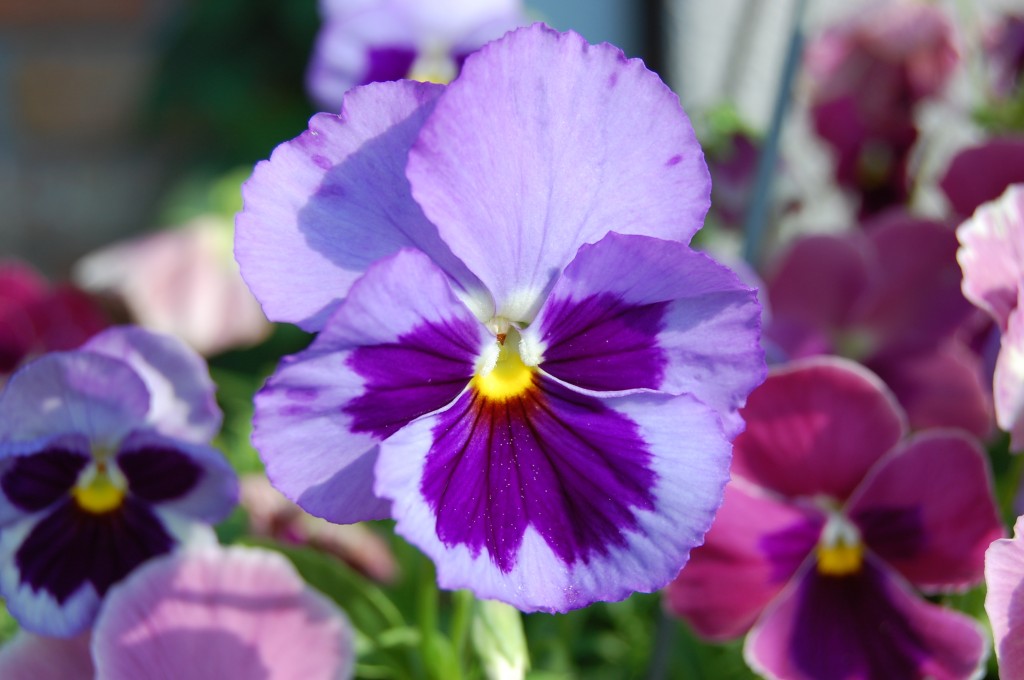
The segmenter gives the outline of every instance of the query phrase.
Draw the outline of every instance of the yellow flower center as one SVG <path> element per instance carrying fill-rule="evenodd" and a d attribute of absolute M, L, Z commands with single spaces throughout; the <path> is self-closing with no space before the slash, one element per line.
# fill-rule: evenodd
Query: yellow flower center
<path fill-rule="evenodd" d="M 433 46 L 420 51 L 406 78 L 411 80 L 441 84 L 448 84 L 456 77 L 458 68 L 456 63 L 442 46 Z"/>
<path fill-rule="evenodd" d="M 483 370 L 473 378 L 473 385 L 479 394 L 491 400 L 504 401 L 520 395 L 533 385 L 536 369 L 524 363 L 519 352 L 519 335 L 515 329 L 510 329 L 507 334 L 499 335 L 499 346 L 497 360 L 490 370 Z"/>
<path fill-rule="evenodd" d="M 831 576 L 846 576 L 858 573 L 863 566 L 864 549 L 859 532 L 855 526 L 839 513 L 832 515 L 824 528 L 816 551 L 817 569 L 820 574 Z"/>
<path fill-rule="evenodd" d="M 114 510 L 120 507 L 126 494 L 126 481 L 123 476 L 118 470 L 109 468 L 102 461 L 90 465 L 84 470 L 72 491 L 73 496 L 79 507 L 87 512 L 95 514 L 103 514 Z"/>

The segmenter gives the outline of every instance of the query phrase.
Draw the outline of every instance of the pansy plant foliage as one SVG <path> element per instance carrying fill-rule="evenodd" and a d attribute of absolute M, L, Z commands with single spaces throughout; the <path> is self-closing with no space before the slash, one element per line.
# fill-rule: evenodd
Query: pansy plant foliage
<path fill-rule="evenodd" d="M 237 495 L 236 478 L 225 458 L 207 444 L 220 428 L 221 414 L 213 398 L 214 386 L 201 359 L 176 339 L 129 327 L 115 327 L 96 336 L 78 350 L 45 355 L 16 372 L 0 394 L 0 593 L 23 628 L 46 635 L 69 638 L 89 627 L 107 590 L 145 560 L 170 551 L 205 523 L 219 521 L 231 510 Z"/>
<path fill-rule="evenodd" d="M 349 92 L 341 115 L 319 114 L 305 134 L 280 146 L 244 186 L 245 207 L 237 221 L 236 252 L 244 276 L 269 316 L 320 332 L 308 350 L 286 359 L 257 396 L 254 437 L 275 486 L 312 513 L 340 523 L 394 516 L 398 531 L 434 558 L 442 587 L 467 588 L 526 610 L 561 611 L 660 587 L 678 572 L 709 526 L 728 476 L 732 437 L 743 428 L 736 410 L 764 376 L 756 296 L 733 273 L 685 245 L 703 221 L 709 203 L 709 180 L 699 145 L 675 95 L 637 60 L 627 60 L 619 50 L 537 25 L 511 33 L 467 59 L 461 76 L 448 87 L 404 81 L 369 85 Z"/>

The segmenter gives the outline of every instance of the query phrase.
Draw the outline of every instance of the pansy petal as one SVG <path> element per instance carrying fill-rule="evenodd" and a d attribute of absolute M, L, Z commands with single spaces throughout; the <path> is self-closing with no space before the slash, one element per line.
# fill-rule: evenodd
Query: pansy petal
<path fill-rule="evenodd" d="M 160 506 L 167 511 L 180 513 L 189 517 L 211 523 L 223 520 L 235 505 L 238 497 L 238 480 L 229 462 L 219 451 L 211 447 L 177 441 L 148 431 L 135 431 L 123 441 L 115 459 L 117 466 L 126 477 L 129 493 L 147 503 Z"/>
<path fill-rule="evenodd" d="M 985 553 L 985 578 L 987 589 L 985 608 L 992 626 L 993 640 L 1001 674 L 1005 678 L 1024 678 L 1024 611 L 1021 596 L 1024 579 L 1024 519 L 1018 518 L 1015 526 L 1013 539 L 1002 539 L 994 541 Z"/>
<path fill-rule="evenodd" d="M 868 559 L 859 574 L 842 577 L 820 576 L 815 569 L 808 569 L 765 613 L 748 636 L 744 652 L 747 661 L 755 671 L 767 677 L 806 680 L 821 678 L 931 678 L 937 680 L 967 680 L 975 675 L 986 657 L 987 641 L 975 619 L 918 598 L 900 577 L 873 559 Z"/>
<path fill-rule="evenodd" d="M 993 389 L 996 414 L 999 427 L 1011 434 L 1011 450 L 1018 451 L 1024 449 L 1024 312 L 1019 307 L 1011 314 L 1007 330 L 1002 337 L 993 380 Z"/>
<path fill-rule="evenodd" d="M 96 676 L 90 652 L 90 638 L 87 633 L 70 639 L 64 639 L 40 636 L 20 631 L 0 649 L 0 676 L 7 680 L 94 680 Z"/>
<path fill-rule="evenodd" d="M 82 434 L 94 445 L 113 446 L 131 429 L 144 425 L 150 410 L 150 393 L 140 376 L 124 361 L 92 352 L 73 351 L 46 355 L 26 365 L 14 374 L 0 394 L 0 441 L 23 442 L 49 437 L 58 432 Z"/>
<path fill-rule="evenodd" d="M 994 500 L 991 476 L 985 455 L 975 440 L 954 431 L 942 432 L 933 431 L 916 435 L 902 444 L 881 462 L 864 481 L 847 507 L 847 514 L 859 527 L 866 545 L 917 587 L 931 590 L 970 586 L 982 579 L 983 553 L 990 543 L 1004 534 Z"/>
<path fill-rule="evenodd" d="M 690 393 L 717 411 L 725 423 L 727 434 L 734 437 L 743 427 L 737 411 L 751 390 L 764 380 L 764 355 L 759 343 L 760 313 L 756 292 L 744 285 L 734 273 L 681 243 L 647 237 L 610 234 L 596 244 L 583 246 L 552 290 L 536 321 L 523 334 L 524 345 L 536 341 L 543 356 L 540 366 L 547 373 L 571 385 L 594 391 L 614 391 L 648 388 L 673 394 Z"/>
<path fill-rule="evenodd" d="M 165 434 L 197 443 L 208 443 L 220 430 L 222 415 L 215 398 L 215 386 L 203 359 L 180 340 L 175 337 L 153 333 L 139 327 L 123 326 L 109 329 L 91 339 L 82 349 L 119 359 L 131 366 L 144 382 L 150 394 L 148 423 Z"/>
<path fill-rule="evenodd" d="M 79 436 L 66 436 L 52 440 L 48 440 L 40 446 L 29 451 L 6 457 L 0 464 L 0 490 L 3 500 L 0 512 L 0 525 L 19 515 L 41 511 L 67 496 L 76 482 L 80 473 L 93 460 L 86 438 Z"/>
<path fill-rule="evenodd" d="M 487 45 L 466 60 L 461 76 L 448 87 L 410 153 L 408 172 L 414 196 L 451 248 L 493 293 L 497 315 L 515 321 L 531 321 L 556 278 L 582 244 L 597 241 L 610 231 L 686 241 L 700 228 L 709 205 L 710 182 L 703 155 L 676 95 L 638 60 L 627 60 L 620 50 L 609 45 L 588 45 L 577 33 L 560 34 L 538 23 Z"/>
<path fill-rule="evenodd" d="M 99 616 L 93 638 L 93 650 L 98 676 L 110 680 L 131 680 L 151 676 L 155 668 L 166 677 L 199 680 L 222 680 L 226 678 L 302 678 L 312 680 L 328 680 L 351 677 L 354 659 L 353 634 L 347 619 L 334 603 L 307 586 L 283 556 L 265 550 L 236 547 L 182 553 L 147 564 L 111 592 Z"/>
<path fill-rule="evenodd" d="M 963 271 L 963 293 L 976 305 L 989 312 L 998 323 L 1001 329 L 1006 330 L 1011 312 L 1018 306 L 1018 292 L 1024 277 L 1024 184 L 1009 186 L 998 200 L 982 205 L 972 217 L 959 226 L 956 233 L 961 246 L 956 256 Z"/>
<path fill-rule="evenodd" d="M 599 600 L 616 601 L 635 591 L 649 592 L 665 585 L 686 562 L 689 551 L 701 541 L 720 502 L 728 471 L 729 447 L 714 412 L 691 397 L 642 394 L 602 400 L 575 392 L 542 376 L 528 391 L 506 400 L 492 400 L 469 390 L 448 410 L 419 419 L 383 443 L 377 469 L 377 493 L 392 499 L 397 531 L 424 550 L 437 564 L 439 584 L 446 588 L 471 588 L 479 597 L 502 600 L 525 611 L 564 612 Z"/>
<path fill-rule="evenodd" d="M 1024 138 L 1018 137 L 991 138 L 980 145 L 963 150 L 953 159 L 940 182 L 940 187 L 946 195 L 955 212 L 965 218 L 970 216 L 982 204 L 995 199 L 1011 184 L 1024 182 Z"/>
<path fill-rule="evenodd" d="M 786 496 L 812 496 L 824 494 L 841 501 L 850 495 L 871 467 L 901 439 L 906 429 L 904 415 L 891 394 L 878 378 L 854 362 L 836 358 L 815 358 L 789 364 L 770 373 L 765 383 L 750 395 L 747 405 L 741 412 L 746 422 L 746 430 L 735 441 L 733 474 Z"/>
<path fill-rule="evenodd" d="M 732 481 L 726 488 L 725 499 L 703 544 L 694 550 L 686 567 L 665 591 L 667 609 L 688 621 L 701 636 L 713 640 L 724 640 L 741 636 L 750 629 L 763 609 L 785 586 L 814 549 L 824 523 L 822 513 L 784 503 L 753 487 Z"/>
<path fill-rule="evenodd" d="M 341 115 L 320 114 L 311 119 L 309 131 L 275 149 L 269 161 L 261 162 L 243 188 L 245 207 L 236 218 L 236 256 L 244 278 L 271 320 L 294 322 L 308 330 L 319 330 L 355 281 L 370 264 L 409 246 L 423 251 L 466 289 L 479 288 L 463 264 L 455 258 L 412 198 L 404 173 L 409 149 L 443 87 L 403 81 L 368 85 L 348 92 Z"/>
<path fill-rule="evenodd" d="M 448 404 L 465 389 L 474 373 L 476 359 L 488 338 L 484 327 L 454 295 L 445 274 L 421 253 L 407 249 L 371 267 L 308 350 L 286 360 L 256 398 L 254 440 L 275 486 L 310 513 L 338 523 L 388 517 L 388 504 L 373 495 L 372 473 L 376 458 L 376 444 L 412 420 Z"/>

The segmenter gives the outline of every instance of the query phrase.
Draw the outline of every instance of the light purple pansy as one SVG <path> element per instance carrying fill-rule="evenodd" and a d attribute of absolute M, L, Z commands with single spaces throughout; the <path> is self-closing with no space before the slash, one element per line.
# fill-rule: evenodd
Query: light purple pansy
<path fill-rule="evenodd" d="M 405 82 L 372 85 L 350 91 L 341 116 L 317 115 L 307 133 L 277 149 L 244 187 L 245 208 L 237 220 L 236 252 L 243 273 L 270 317 L 320 332 L 308 350 L 285 360 L 257 398 L 254 437 L 274 485 L 313 514 L 338 522 L 395 516 L 398 531 L 434 558 L 442 587 L 467 588 L 526 610 L 561 611 L 660 587 L 676 574 L 709 525 L 728 475 L 730 438 L 743 428 L 736 411 L 764 374 L 756 296 L 733 273 L 684 245 L 703 223 L 710 187 L 700 148 L 675 95 L 652 73 L 614 48 L 536 25 L 492 43 L 468 59 L 461 76 L 449 87 Z"/>
<path fill-rule="evenodd" d="M 1024 286 L 1024 183 L 1010 186 L 999 199 L 983 205 L 956 230 L 961 244 L 958 257 L 963 273 L 963 292 L 966 297 L 993 317 L 1002 332 L 1001 344 L 993 378 L 993 386 L 996 417 L 999 427 L 1011 434 L 1011 447 L 1018 451 L 1024 448 L 1024 314 L 1020 306 L 1021 293 Z"/>
<path fill-rule="evenodd" d="M 318 36 L 307 75 L 307 86 L 315 101 L 329 111 L 338 111 L 345 93 L 354 86 L 377 82 L 404 79 L 444 83 L 450 82 L 457 74 L 466 57 L 489 41 L 526 22 L 521 0 L 332 0 L 321 0 L 320 7 L 324 23 Z"/>
<path fill-rule="evenodd" d="M 1024 677 L 1024 610 L 1022 606 L 1021 593 L 1024 586 L 1024 517 L 1019 517 L 1015 523 L 1013 539 L 1000 539 L 993 542 L 985 553 L 985 577 L 987 589 L 985 604 L 985 609 L 991 623 L 996 656 L 998 660 L 1001 678 L 1012 680 Z"/>
<path fill-rule="evenodd" d="M 115 327 L 98 335 L 77 350 L 46 355 L 15 372 L 0 396 L 0 590 L 10 610 L 24 628 L 47 635 L 69 637 L 91 625 L 104 592 L 144 560 L 169 551 L 195 527 L 222 519 L 236 502 L 236 478 L 224 457 L 207 444 L 220 428 L 221 415 L 214 399 L 214 388 L 202 360 L 178 340 L 130 327 Z"/>
<path fill-rule="evenodd" d="M 736 439 L 732 476 L 723 505 L 705 541 L 667 592 L 667 607 L 690 622 L 699 634 L 717 641 L 747 634 L 744 657 L 756 671 L 770 678 L 805 679 L 971 678 L 981 668 L 988 643 L 977 621 L 919 598 L 914 587 L 930 594 L 964 588 L 981 580 L 984 550 L 1004 532 L 994 504 L 991 475 L 984 452 L 973 438 L 952 430 L 931 430 L 907 437 L 906 417 L 880 379 L 853 362 L 832 358 L 815 358 L 780 367 L 751 395 L 743 412 L 748 428 Z"/>

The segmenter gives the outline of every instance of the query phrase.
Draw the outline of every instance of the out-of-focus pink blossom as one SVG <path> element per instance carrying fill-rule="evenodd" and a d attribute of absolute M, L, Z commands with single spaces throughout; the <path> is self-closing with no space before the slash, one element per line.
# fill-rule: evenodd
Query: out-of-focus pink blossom
<path fill-rule="evenodd" d="M 337 557 L 373 580 L 384 583 L 392 583 L 397 575 L 397 564 L 385 541 L 363 524 L 338 525 L 308 514 L 275 489 L 264 475 L 250 475 L 242 479 L 240 504 L 248 512 L 252 534 L 296 545 L 307 545 Z"/>
<path fill-rule="evenodd" d="M 949 431 L 922 432 L 908 437 L 905 415 L 880 380 L 853 362 L 835 358 L 817 358 L 777 368 L 750 396 L 742 412 L 748 427 L 735 441 L 732 477 L 713 527 L 667 592 L 667 608 L 688 620 L 700 635 L 719 641 L 748 633 L 744 650 L 746 661 L 765 677 L 786 679 L 857 678 L 868 680 L 927 677 L 948 680 L 973 677 L 983 663 L 988 644 L 976 620 L 919 598 L 914 589 L 933 593 L 965 588 L 981 580 L 985 548 L 1004 533 L 994 503 L 991 475 L 984 452 L 972 437 Z"/>
<path fill-rule="evenodd" d="M 80 284 L 91 290 L 112 293 L 122 298 L 136 322 L 154 331 L 178 336 L 199 352 L 208 356 L 233 348 L 256 344 L 268 336 L 272 327 L 240 276 L 231 251 L 232 229 L 230 221 L 214 216 L 203 216 L 177 229 L 163 231 L 103 249 L 86 257 L 77 265 L 75 275 Z"/>
<path fill-rule="evenodd" d="M 1006 680 L 1024 679 L 1024 600 L 1020 597 L 1024 589 L 1024 517 L 1019 517 L 1015 523 L 1013 539 L 1000 539 L 993 542 L 985 553 L 985 577 L 987 588 L 985 609 L 991 623 L 995 650 L 999 665 L 1000 676 Z"/>
<path fill-rule="evenodd" d="M 1024 137 L 1001 137 L 989 140 L 977 146 L 964 149 L 954 158 L 940 182 L 940 187 L 946 195 L 955 213 L 963 219 L 969 218 L 980 205 L 998 198 L 1011 184 L 1024 182 Z"/>
<path fill-rule="evenodd" d="M 960 291 L 960 272 L 956 261 L 957 241 L 954 231 L 941 223 L 912 217 L 902 212 L 891 212 L 870 222 L 863 231 L 844 235 L 812 235 L 796 240 L 765 276 L 773 316 L 765 326 L 765 337 L 788 359 L 833 353 L 855 359 L 877 373 L 897 395 L 915 429 L 940 426 L 961 427 L 978 436 L 986 436 L 992 427 L 991 408 L 979 358 L 959 340 L 959 332 L 972 316 L 971 306 Z"/>
<path fill-rule="evenodd" d="M 985 43 L 987 62 L 993 76 L 993 88 L 996 94 L 1004 97 L 1012 94 L 1019 85 L 1024 68 L 1024 16 L 1011 16 L 1005 17 L 986 37 Z"/>
<path fill-rule="evenodd" d="M 50 351 L 73 349 L 109 325 L 106 315 L 88 295 L 70 285 L 64 284 L 53 287 L 38 273 L 26 265 L 16 262 L 2 262 L 0 266 L 0 376 L 10 373 L 28 358 Z"/>
<path fill-rule="evenodd" d="M 841 185 L 861 195 L 861 215 L 869 215 L 905 202 L 908 195 L 907 174 L 909 155 L 918 135 L 913 115 L 916 103 L 941 91 L 958 61 L 952 24 L 938 5 L 912 0 L 880 2 L 859 12 L 846 22 L 827 30 L 807 48 L 806 65 L 812 81 L 811 112 L 817 133 L 831 146 L 837 157 L 836 178 Z"/>
<path fill-rule="evenodd" d="M 1002 332 L 1001 345 L 996 363 L 993 384 L 996 417 L 999 427 L 1011 433 L 1011 447 L 1015 450 L 1024 449 L 1024 315 L 1020 303 L 1024 282 L 1024 184 L 1012 185 L 997 201 L 984 204 L 956 230 L 961 246 L 957 256 L 963 271 L 963 291 L 967 298 L 991 315 Z"/>
<path fill-rule="evenodd" d="M 90 652 L 90 633 L 85 633 L 69 639 L 39 636 L 22 630 L 10 641 L 0 648 L 0 678 L 7 680 L 94 680 L 95 672 Z"/>

